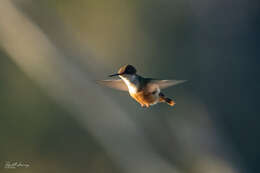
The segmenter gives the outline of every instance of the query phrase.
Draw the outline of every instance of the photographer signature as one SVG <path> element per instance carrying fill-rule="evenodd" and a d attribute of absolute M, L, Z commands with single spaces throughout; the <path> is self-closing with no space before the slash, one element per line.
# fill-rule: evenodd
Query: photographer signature
<path fill-rule="evenodd" d="M 19 162 L 13 161 L 14 162 L 8 161 L 6 161 L 4 167 L 4 168 L 9 169 L 24 168 L 28 168 L 30 165 L 26 163 Z"/>

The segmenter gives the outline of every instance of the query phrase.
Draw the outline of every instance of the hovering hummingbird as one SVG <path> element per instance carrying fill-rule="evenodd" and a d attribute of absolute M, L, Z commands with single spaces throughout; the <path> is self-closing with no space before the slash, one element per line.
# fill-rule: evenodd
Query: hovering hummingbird
<path fill-rule="evenodd" d="M 156 104 L 160 102 L 164 102 L 170 105 L 170 106 L 174 106 L 175 102 L 171 99 L 165 96 L 161 91 L 161 89 L 162 89 L 182 83 L 186 81 L 187 80 L 161 80 L 149 78 L 145 78 L 141 76 L 136 73 L 137 71 L 135 67 L 131 65 L 124 65 L 119 69 L 117 73 L 110 75 L 109 76 L 109 77 L 118 76 L 122 79 L 105 80 L 101 80 L 97 82 L 108 87 L 124 91 L 128 91 L 131 97 L 141 104 L 142 107 L 148 107 L 152 105 Z"/>

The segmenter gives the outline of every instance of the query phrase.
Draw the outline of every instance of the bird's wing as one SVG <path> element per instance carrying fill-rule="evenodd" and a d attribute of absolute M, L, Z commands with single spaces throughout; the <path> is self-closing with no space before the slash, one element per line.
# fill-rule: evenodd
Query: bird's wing
<path fill-rule="evenodd" d="M 174 86 L 185 82 L 188 80 L 162 80 L 154 79 L 150 79 L 151 82 L 158 85 L 160 89 L 164 89 L 167 88 L 171 86 Z"/>
<path fill-rule="evenodd" d="M 123 80 L 119 79 L 116 79 L 112 80 L 100 80 L 96 82 L 98 83 L 105 86 L 115 89 L 123 91 L 128 91 L 128 87 L 127 86 L 124 82 Z"/>

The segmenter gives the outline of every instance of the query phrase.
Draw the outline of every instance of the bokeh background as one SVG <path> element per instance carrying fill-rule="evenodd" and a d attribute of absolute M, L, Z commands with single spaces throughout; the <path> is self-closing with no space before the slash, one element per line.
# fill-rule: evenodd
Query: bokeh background
<path fill-rule="evenodd" d="M 259 42 L 260 18 L 259 1 L 233 0 L 99 0 L 0 0 L 0 7 L 0 158 L 1 172 L 22 172 L 31 173 L 52 172 L 127 173 L 245 173 L 259 173 L 260 146 L 259 105 Z M 104 79 L 124 64 L 131 64 L 137 67 L 139 74 L 148 77 L 171 79 L 187 79 L 187 83 L 165 90 L 165 94 L 176 99 L 177 105 L 173 108 L 165 104 L 159 104 L 147 109 L 142 108 L 124 92 L 120 92 L 97 85 L 94 80 Z M 11 170 L 3 168 L 7 161 L 29 164 L 29 168 L 19 168 Z"/>

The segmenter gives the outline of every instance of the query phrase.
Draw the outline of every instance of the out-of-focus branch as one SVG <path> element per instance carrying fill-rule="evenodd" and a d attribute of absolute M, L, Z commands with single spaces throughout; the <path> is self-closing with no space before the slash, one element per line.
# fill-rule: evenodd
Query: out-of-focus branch
<path fill-rule="evenodd" d="M 58 101 L 62 105 L 74 113 L 75 117 L 80 120 L 86 129 L 90 131 L 103 146 L 114 160 L 125 172 L 143 173 L 147 172 L 151 173 L 160 172 L 168 173 L 176 172 L 175 168 L 160 157 L 146 140 L 140 129 L 137 128 L 134 122 L 129 119 L 127 113 L 122 110 L 99 90 L 94 83 L 89 80 L 87 74 L 83 73 L 75 66 L 67 62 L 66 60 L 49 40 L 44 33 L 14 6 L 10 0 L 0 0 L 0 44 L 18 66 L 29 76 L 37 82 L 40 86 L 46 90 L 48 94 Z M 86 100 L 92 100 L 88 103 Z"/>

